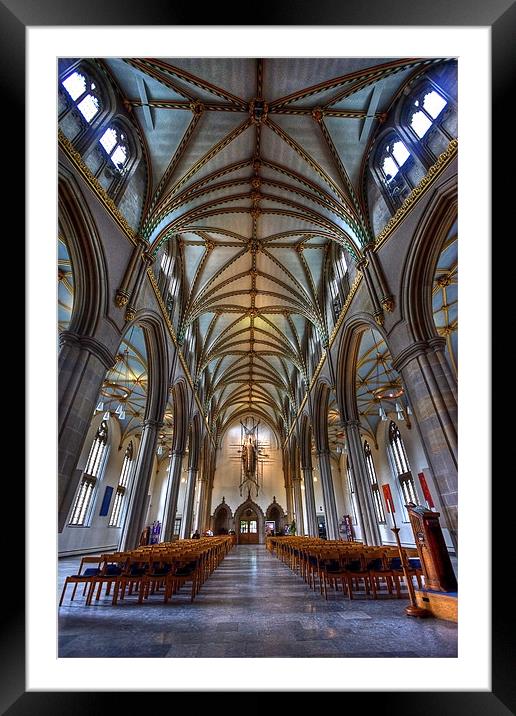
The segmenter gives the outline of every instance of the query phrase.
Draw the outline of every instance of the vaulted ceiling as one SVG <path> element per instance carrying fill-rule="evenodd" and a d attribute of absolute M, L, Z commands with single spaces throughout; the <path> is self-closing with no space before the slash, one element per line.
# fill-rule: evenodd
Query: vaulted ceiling
<path fill-rule="evenodd" d="M 108 59 L 103 62 L 140 126 L 149 166 L 149 185 L 140 232 L 154 250 L 171 237 L 180 242 L 185 296 L 177 332 L 182 336 L 191 324 L 198 327 L 201 339 L 195 378 L 208 370 L 214 418 L 225 424 L 240 411 L 251 407 L 262 410 L 277 426 L 285 412 L 285 398 L 293 402 L 292 377 L 296 369 L 306 377 L 306 354 L 302 345 L 310 324 L 322 340 L 329 334 L 325 305 L 324 268 L 330 242 L 337 242 L 357 258 L 363 245 L 372 239 L 364 188 L 365 156 L 375 130 L 405 85 L 429 63 L 428 59 L 334 58 L 310 59 L 190 58 L 144 59 Z"/>

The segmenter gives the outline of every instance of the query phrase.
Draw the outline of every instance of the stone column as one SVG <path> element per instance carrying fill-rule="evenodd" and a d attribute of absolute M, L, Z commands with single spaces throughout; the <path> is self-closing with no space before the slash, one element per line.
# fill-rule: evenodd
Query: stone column
<path fill-rule="evenodd" d="M 296 532 L 299 536 L 304 534 L 304 528 L 303 509 L 301 489 L 301 479 L 293 476 L 292 480 L 293 486 L 294 504 L 296 527 Z"/>
<path fill-rule="evenodd" d="M 199 506 L 196 525 L 197 528 L 201 533 L 209 528 L 206 522 L 206 513 L 208 493 L 208 481 L 207 477 L 204 473 L 199 479 Z"/>
<path fill-rule="evenodd" d="M 293 516 L 293 497 L 289 456 L 287 451 L 282 451 L 282 466 L 284 478 L 284 484 L 286 499 L 286 513 L 287 515 L 286 520 L 291 523 Z"/>
<path fill-rule="evenodd" d="M 327 538 L 333 540 L 339 539 L 337 511 L 330 460 L 330 455 L 329 450 L 322 450 L 318 452 L 319 466 L 322 486 L 326 523 Z"/>
<path fill-rule="evenodd" d="M 375 246 L 374 241 L 364 246 L 363 250 L 370 264 L 380 289 L 380 298 L 381 304 L 385 310 L 391 312 L 394 307 L 394 302 L 393 297 L 389 290 L 382 267 L 380 263 L 378 255 L 374 250 Z"/>
<path fill-rule="evenodd" d="M 378 298 L 376 290 L 369 272 L 369 264 L 367 258 L 363 257 L 357 264 L 357 267 L 361 272 L 364 278 L 368 293 L 373 305 L 373 313 L 375 320 L 379 325 L 383 325 L 384 316 L 383 311 Z"/>
<path fill-rule="evenodd" d="M 399 354 L 392 362 L 394 368 L 401 374 L 419 430 L 426 454 L 430 463 L 444 513 L 445 526 L 449 529 L 452 540 L 457 550 L 457 507 L 458 503 L 457 480 L 458 449 L 457 432 L 457 407 L 456 392 L 451 388 L 455 383 L 444 353 L 444 339 L 435 338 L 427 342 L 419 342 L 410 346 Z"/>
<path fill-rule="evenodd" d="M 318 526 L 316 514 L 315 496 L 314 492 L 313 477 L 313 467 L 302 467 L 305 490 L 305 497 L 307 520 L 307 531 L 309 536 L 318 536 Z"/>
<path fill-rule="evenodd" d="M 345 422 L 345 427 L 349 453 L 348 453 L 352 468 L 352 477 L 354 481 L 355 494 L 357 498 L 357 518 L 361 527 L 363 542 L 367 545 L 378 545 L 382 543 L 379 529 L 376 520 L 370 485 L 359 428 L 358 420 L 349 420 Z"/>
<path fill-rule="evenodd" d="M 115 301 L 116 305 L 121 308 L 127 305 L 129 298 L 129 286 L 134 273 L 137 262 L 141 257 L 143 250 L 147 246 L 147 242 L 139 238 L 135 247 L 134 248 L 129 262 L 120 285 L 116 292 Z"/>
<path fill-rule="evenodd" d="M 145 526 L 147 506 L 147 498 L 152 472 L 159 430 L 163 425 L 162 421 L 147 418 L 143 423 L 140 445 L 137 456 L 128 507 L 121 534 L 120 550 L 131 550 L 138 546 L 140 535 Z"/>
<path fill-rule="evenodd" d="M 141 263 L 138 269 L 136 279 L 131 293 L 128 300 L 128 304 L 126 309 L 125 316 L 125 321 L 132 321 L 136 314 L 136 307 L 145 275 L 147 270 L 152 263 L 152 257 L 145 254 L 143 254 Z"/>
<path fill-rule="evenodd" d="M 293 496 L 292 485 L 288 484 L 286 480 L 285 481 L 286 503 L 287 520 L 290 522 L 292 521 L 293 509 Z"/>
<path fill-rule="evenodd" d="M 192 531 L 192 526 L 194 502 L 195 490 L 198 471 L 197 468 L 189 467 L 188 470 L 187 484 L 185 500 L 185 514 L 181 526 L 181 538 L 186 539 L 190 538 Z"/>
<path fill-rule="evenodd" d="M 96 339 L 64 331 L 59 337 L 61 347 L 58 360 L 58 529 L 60 533 L 66 525 L 68 517 L 82 472 L 76 468 L 99 396 L 100 390 L 107 370 L 115 365 L 115 356 Z"/>
<path fill-rule="evenodd" d="M 163 523 L 161 536 L 163 541 L 172 541 L 174 526 L 177 510 L 177 504 L 180 486 L 181 474 L 184 451 L 173 451 L 170 462 L 166 496 L 162 523 Z"/>

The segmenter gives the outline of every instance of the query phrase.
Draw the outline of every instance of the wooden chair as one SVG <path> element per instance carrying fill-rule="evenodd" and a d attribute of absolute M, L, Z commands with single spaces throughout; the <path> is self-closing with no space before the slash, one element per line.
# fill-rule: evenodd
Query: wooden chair
<path fill-rule="evenodd" d="M 86 606 L 91 605 L 94 591 L 96 587 L 96 601 L 99 601 L 102 588 L 106 584 L 106 594 L 109 594 L 112 585 L 115 585 L 120 578 L 130 554 L 125 552 L 114 552 L 116 553 L 102 555 L 102 564 L 98 574 L 92 577 L 89 591 L 86 600 Z"/>
<path fill-rule="evenodd" d="M 200 556 L 190 555 L 178 559 L 174 559 L 175 563 L 167 576 L 164 600 L 166 604 L 172 595 L 177 593 L 183 584 L 192 581 L 190 602 L 193 602 L 198 589 L 198 574 L 200 563 Z"/>
<path fill-rule="evenodd" d="M 98 575 L 102 561 L 102 556 L 98 555 L 91 555 L 87 556 L 83 556 L 81 560 L 78 572 L 74 575 L 70 575 L 66 577 L 59 604 L 61 607 L 68 584 L 74 584 L 72 595 L 70 601 L 73 601 L 76 593 L 77 587 L 80 583 L 84 585 L 83 596 L 85 595 L 88 584 L 91 584 L 92 579 Z M 95 564 L 97 567 L 92 567 L 83 569 L 86 564 Z"/>

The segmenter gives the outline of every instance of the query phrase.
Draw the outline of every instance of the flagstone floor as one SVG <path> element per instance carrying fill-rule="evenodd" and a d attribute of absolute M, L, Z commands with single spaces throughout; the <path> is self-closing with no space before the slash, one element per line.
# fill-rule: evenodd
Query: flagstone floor
<path fill-rule="evenodd" d="M 62 658 L 77 657 L 252 657 L 377 657 L 457 657 L 457 624 L 435 619 L 417 619 L 403 614 L 408 601 L 389 598 L 374 600 L 361 596 L 350 601 L 341 593 L 331 592 L 327 601 L 307 586 L 302 579 L 260 545 L 235 546 L 202 587 L 194 602 L 190 604 L 187 586 L 165 606 L 157 595 L 141 606 L 128 599 L 113 608 L 109 596 L 86 608 L 82 596 L 70 603 L 71 586 L 59 613 L 58 657 Z M 59 596 L 66 576 L 75 573 L 81 560 L 77 557 L 61 559 L 59 563 Z M 80 585 L 76 594 L 83 593 Z"/>

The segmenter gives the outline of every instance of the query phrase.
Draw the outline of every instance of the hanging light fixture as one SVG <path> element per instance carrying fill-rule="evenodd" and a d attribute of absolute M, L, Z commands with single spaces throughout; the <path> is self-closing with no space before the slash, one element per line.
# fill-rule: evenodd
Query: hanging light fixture
<path fill-rule="evenodd" d="M 384 360 L 382 360 L 385 370 L 387 382 L 384 386 L 380 386 L 379 367 L 381 357 L 372 329 L 371 331 L 375 346 L 377 359 L 376 368 L 376 388 L 373 392 L 374 396 L 379 402 L 379 414 L 382 421 L 387 421 L 388 417 L 382 404 L 382 399 L 395 400 L 395 407 L 397 421 L 404 421 L 406 417 L 413 413 L 407 400 L 405 405 L 401 397 L 404 393 L 404 389 L 397 378 L 392 376 L 390 371 Z M 407 423 L 409 428 L 410 426 L 408 416 Z"/>
<path fill-rule="evenodd" d="M 120 399 L 119 404 L 115 410 L 115 414 L 118 415 L 119 420 L 123 420 L 126 418 L 125 405 L 123 401 L 126 401 L 130 393 L 128 386 L 130 381 L 129 376 L 129 345 L 132 345 L 132 338 L 135 326 L 133 325 L 122 356 L 123 364 L 123 376 L 122 385 L 124 389 L 128 391 L 126 396 Z"/>
<path fill-rule="evenodd" d="M 380 386 L 379 366 L 380 364 L 380 355 L 377 343 L 374 334 L 373 330 L 371 328 L 371 333 L 376 353 L 376 387 L 373 392 L 375 399 L 379 401 L 379 406 L 378 413 L 382 421 L 387 421 L 387 415 L 383 407 L 382 402 L 382 397 L 384 397 L 384 388 Z"/>
<path fill-rule="evenodd" d="M 157 450 L 157 455 L 160 456 L 165 452 L 165 435 L 160 433 L 159 437 L 160 441 Z"/>

